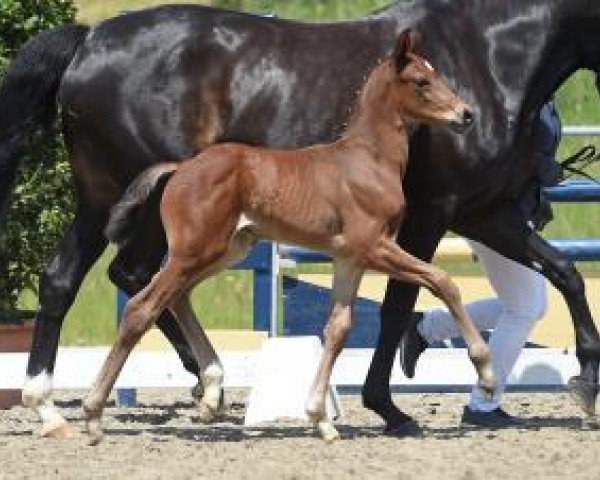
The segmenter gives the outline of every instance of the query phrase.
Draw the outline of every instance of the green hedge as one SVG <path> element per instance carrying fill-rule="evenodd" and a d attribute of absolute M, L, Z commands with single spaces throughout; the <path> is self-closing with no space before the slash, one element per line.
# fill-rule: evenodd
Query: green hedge
<path fill-rule="evenodd" d="M 0 241 L 0 311 L 13 311 L 18 308 L 19 298 L 25 290 L 37 291 L 38 275 L 48 261 L 72 215 L 74 202 L 70 169 L 60 135 L 56 131 L 43 139 L 34 139 L 34 147 L 30 155 L 25 158 L 20 167 L 5 224 L 1 226 Z M 0 76 L 4 73 L 10 60 L 27 39 L 42 30 L 74 20 L 76 11 L 72 0 L 0 0 Z"/>

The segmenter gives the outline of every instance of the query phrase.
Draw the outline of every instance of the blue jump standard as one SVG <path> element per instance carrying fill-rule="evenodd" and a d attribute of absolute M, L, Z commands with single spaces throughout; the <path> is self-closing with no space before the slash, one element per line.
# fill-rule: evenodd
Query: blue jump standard
<path fill-rule="evenodd" d="M 132 388 L 121 388 L 117 390 L 116 403 L 118 407 L 131 407 L 135 406 L 137 402 L 136 395 L 136 389 Z M 118 289 L 117 296 L 117 317 L 118 325 L 120 325 L 122 320 L 124 308 L 127 302 L 128 298 L 126 294 Z"/>

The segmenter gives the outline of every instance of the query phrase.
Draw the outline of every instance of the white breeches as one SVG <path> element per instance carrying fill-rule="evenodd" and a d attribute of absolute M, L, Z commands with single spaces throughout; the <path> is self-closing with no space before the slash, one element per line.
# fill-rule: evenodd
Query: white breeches
<path fill-rule="evenodd" d="M 470 402 L 471 409 L 481 411 L 491 411 L 500 405 L 507 378 L 536 321 L 544 315 L 547 303 L 545 279 L 542 275 L 502 256 L 481 244 L 469 241 L 480 260 L 493 288 L 497 294 L 497 298 L 489 298 L 469 303 L 465 307 L 479 330 L 493 330 L 489 343 L 494 371 L 497 382 L 497 388 L 492 398 L 486 398 L 481 389 L 474 385 Z M 418 327 L 420 333 L 428 342 L 446 340 L 460 335 L 452 318 L 446 309 L 439 308 L 427 311 Z"/>

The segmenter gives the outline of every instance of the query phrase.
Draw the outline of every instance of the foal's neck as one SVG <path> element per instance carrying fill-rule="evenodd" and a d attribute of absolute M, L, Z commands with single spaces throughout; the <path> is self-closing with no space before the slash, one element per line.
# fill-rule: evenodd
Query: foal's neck
<path fill-rule="evenodd" d="M 345 132 L 340 141 L 352 149 L 360 149 L 367 152 L 370 160 L 402 175 L 405 171 L 408 155 L 407 123 L 396 106 L 388 97 L 388 89 L 386 83 L 390 81 L 384 69 L 391 68 L 387 65 L 380 65 L 371 75 L 360 93 L 355 109 Z"/>

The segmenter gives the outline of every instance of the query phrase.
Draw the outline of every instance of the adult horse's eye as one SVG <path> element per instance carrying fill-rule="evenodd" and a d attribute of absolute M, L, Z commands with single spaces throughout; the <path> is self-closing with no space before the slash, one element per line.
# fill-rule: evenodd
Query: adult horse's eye
<path fill-rule="evenodd" d="M 426 88 L 426 87 L 430 86 L 430 81 L 424 78 L 420 78 L 420 79 L 415 80 L 415 85 L 420 89 Z"/>

